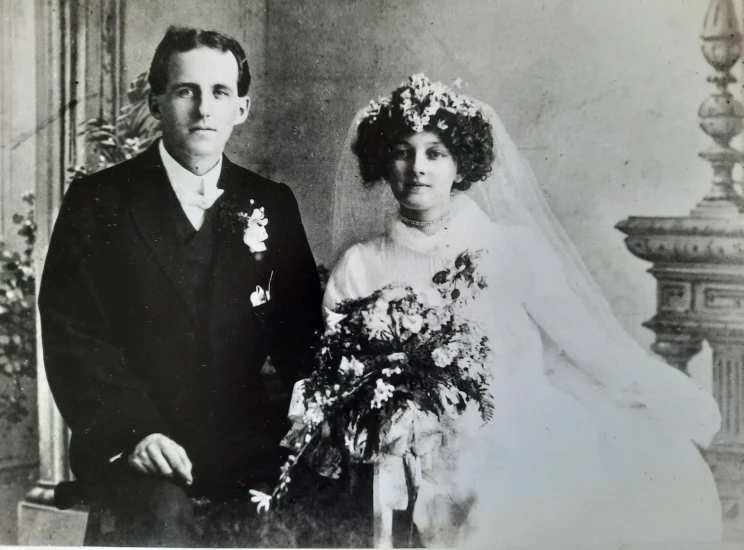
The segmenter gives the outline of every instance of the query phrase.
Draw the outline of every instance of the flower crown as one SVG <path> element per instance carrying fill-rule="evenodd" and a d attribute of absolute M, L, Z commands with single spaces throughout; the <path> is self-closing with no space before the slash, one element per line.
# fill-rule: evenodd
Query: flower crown
<path fill-rule="evenodd" d="M 464 98 L 456 94 L 452 89 L 440 82 L 433 82 L 422 73 L 412 75 L 391 97 L 382 97 L 376 101 L 372 100 L 364 112 L 360 122 L 366 120 L 374 121 L 383 113 L 392 116 L 394 108 L 400 109 L 406 122 L 415 133 L 422 132 L 429 123 L 431 118 L 441 109 L 457 115 L 472 117 L 476 116 L 480 110 L 472 100 Z M 448 125 L 441 119 L 436 126 L 441 130 L 446 130 Z M 455 87 L 460 88 L 462 81 L 459 77 L 454 83 Z"/>

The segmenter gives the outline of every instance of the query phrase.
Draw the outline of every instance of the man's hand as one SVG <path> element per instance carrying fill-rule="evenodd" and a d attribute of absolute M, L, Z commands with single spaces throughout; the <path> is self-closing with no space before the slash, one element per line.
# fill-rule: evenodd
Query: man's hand
<path fill-rule="evenodd" d="M 188 485 L 193 484 L 192 472 L 192 465 L 183 447 L 164 435 L 156 433 L 148 435 L 138 444 L 128 458 L 129 465 L 142 473 L 170 478 L 180 478 Z"/>

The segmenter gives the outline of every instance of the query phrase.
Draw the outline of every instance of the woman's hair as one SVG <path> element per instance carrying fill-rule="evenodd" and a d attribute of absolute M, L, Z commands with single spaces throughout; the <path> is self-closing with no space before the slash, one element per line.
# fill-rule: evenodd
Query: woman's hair
<path fill-rule="evenodd" d="M 485 180 L 490 173 L 494 158 L 492 128 L 473 101 L 459 96 L 441 83 L 431 83 L 424 75 L 413 75 L 408 82 L 393 92 L 391 97 L 371 102 L 358 126 L 356 139 L 352 148 L 359 161 L 360 172 L 365 185 L 371 186 L 382 179 L 386 179 L 393 146 L 403 138 L 417 132 L 428 131 L 435 132 L 453 156 L 461 180 L 452 184 L 455 189 L 466 190 L 475 182 Z"/>

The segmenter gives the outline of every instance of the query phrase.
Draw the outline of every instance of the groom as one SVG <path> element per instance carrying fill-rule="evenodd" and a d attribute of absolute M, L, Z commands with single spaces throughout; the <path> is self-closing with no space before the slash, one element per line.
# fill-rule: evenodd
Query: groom
<path fill-rule="evenodd" d="M 91 491 L 94 506 L 102 506 L 114 519 L 109 538 L 93 541 L 100 544 L 162 546 L 195 544 L 191 537 L 193 513 L 190 497 L 229 498 L 275 482 L 280 464 L 279 442 L 286 429 L 287 403 L 269 399 L 260 371 L 269 355 L 285 387 L 291 388 L 300 369 L 308 365 L 313 334 L 321 326 L 319 277 L 291 189 L 233 164 L 222 152 L 234 126 L 245 121 L 249 112 L 249 68 L 243 49 L 235 40 L 216 32 L 171 27 L 155 51 L 149 75 L 151 114 L 162 123 L 162 138 L 138 157 L 73 183 L 66 194 L 52 235 L 41 284 L 39 302 L 46 374 L 57 404 L 72 433 L 70 459 L 73 472 Z"/>

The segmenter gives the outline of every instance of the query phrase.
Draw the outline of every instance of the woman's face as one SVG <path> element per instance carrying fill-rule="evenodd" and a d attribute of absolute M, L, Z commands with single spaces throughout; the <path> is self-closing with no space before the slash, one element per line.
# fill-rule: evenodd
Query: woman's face
<path fill-rule="evenodd" d="M 393 144 L 388 172 L 388 182 L 397 201 L 408 210 L 417 211 L 439 210 L 448 204 L 450 192 L 457 175 L 457 166 L 454 158 L 435 132 L 427 131 L 410 135 Z"/>

